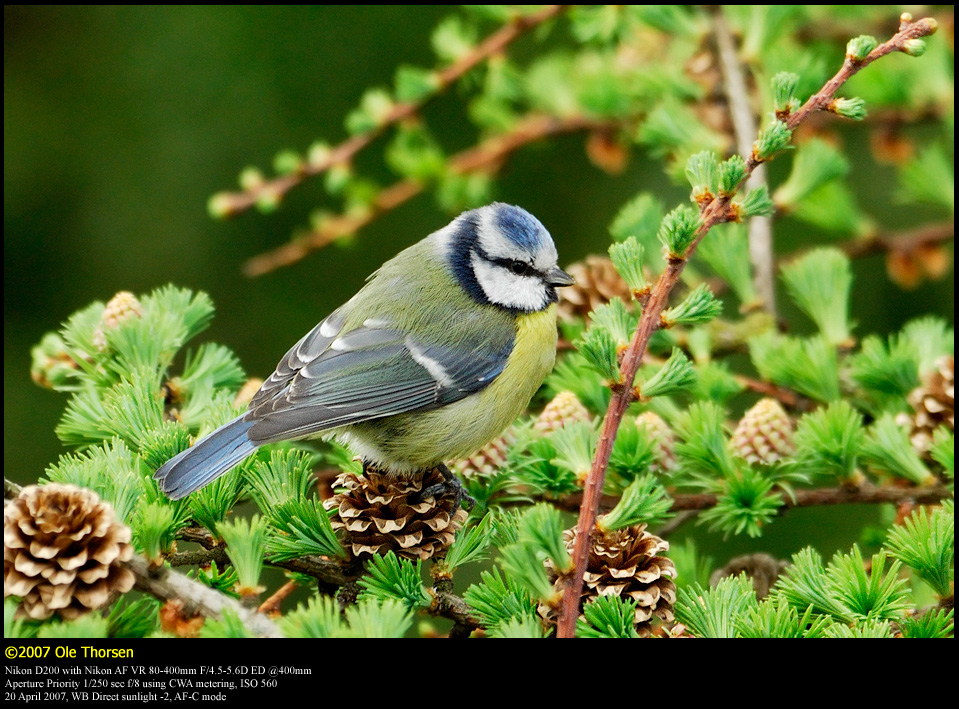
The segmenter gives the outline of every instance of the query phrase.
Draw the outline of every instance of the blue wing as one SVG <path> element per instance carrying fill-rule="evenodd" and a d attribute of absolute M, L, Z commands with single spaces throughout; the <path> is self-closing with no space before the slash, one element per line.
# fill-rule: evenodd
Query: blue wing
<path fill-rule="evenodd" d="M 461 347 L 425 342 L 422 338 L 396 330 L 386 321 L 367 321 L 363 326 L 344 333 L 337 329 L 342 326 L 342 317 L 335 313 L 293 347 L 252 401 L 246 419 L 251 425 L 247 434 L 256 445 L 306 436 L 348 424 L 418 410 L 426 410 L 449 404 L 484 388 L 502 372 L 513 346 L 513 332 L 497 341 L 489 337 L 477 338 Z"/>

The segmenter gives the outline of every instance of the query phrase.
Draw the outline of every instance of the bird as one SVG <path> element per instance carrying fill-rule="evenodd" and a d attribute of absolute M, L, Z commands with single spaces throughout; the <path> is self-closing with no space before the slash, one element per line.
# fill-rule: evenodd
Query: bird
<path fill-rule="evenodd" d="M 469 456 L 507 429 L 523 412 L 554 365 L 557 340 L 557 288 L 572 285 L 575 279 L 558 266 L 557 250 L 549 232 L 537 218 L 519 206 L 496 202 L 468 211 L 384 263 L 347 302 L 326 317 L 289 349 L 249 402 L 247 410 L 161 465 L 153 475 L 161 491 L 172 500 L 184 498 L 234 468 L 263 444 L 312 438 L 334 439 L 360 457 L 365 468 L 403 478 L 436 468 L 445 480 L 420 494 L 456 493 L 456 502 L 471 500 L 446 464 Z"/>

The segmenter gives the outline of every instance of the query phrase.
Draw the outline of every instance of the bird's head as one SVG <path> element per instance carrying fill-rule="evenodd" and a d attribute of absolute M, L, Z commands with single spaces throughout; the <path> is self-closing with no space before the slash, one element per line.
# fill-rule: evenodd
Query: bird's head
<path fill-rule="evenodd" d="M 549 233 L 537 218 L 519 207 L 498 202 L 461 214 L 449 227 L 448 257 L 453 270 L 462 287 L 478 302 L 521 312 L 536 312 L 544 309 L 557 300 L 556 288 L 573 284 L 573 278 L 558 266 L 556 248 Z"/>

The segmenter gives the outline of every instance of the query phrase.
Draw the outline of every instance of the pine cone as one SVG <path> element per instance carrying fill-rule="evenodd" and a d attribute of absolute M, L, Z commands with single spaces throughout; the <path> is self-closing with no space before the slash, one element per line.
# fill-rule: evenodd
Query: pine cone
<path fill-rule="evenodd" d="M 87 611 L 103 607 L 115 593 L 125 593 L 134 586 L 134 573 L 120 564 L 132 558 L 131 533 L 129 528 L 115 520 L 113 508 L 90 490 L 74 486 L 51 483 L 43 486 L 34 485 L 24 488 L 18 497 L 7 504 L 4 511 L 4 597 L 15 596 L 22 598 L 21 612 L 34 619 L 45 619 L 57 612 L 64 619 L 74 618 Z"/>
<path fill-rule="evenodd" d="M 143 308 L 135 295 L 127 291 L 120 291 L 105 306 L 99 327 L 94 331 L 93 338 L 94 344 L 99 351 L 103 352 L 107 349 L 106 332 L 116 328 L 124 322 L 136 317 L 143 317 Z"/>
<path fill-rule="evenodd" d="M 404 478 L 368 469 L 361 475 L 344 473 L 337 477 L 333 487 L 346 489 L 323 502 L 325 508 L 337 510 L 331 520 L 332 525 L 350 546 L 355 557 L 365 554 L 384 554 L 391 549 L 400 557 L 425 560 L 444 553 L 452 543 L 456 531 L 461 528 L 467 516 L 466 511 L 458 507 L 456 497 L 451 495 L 440 498 L 427 497 L 417 502 L 412 501 L 420 490 L 445 481 L 439 470 L 433 469 L 418 477 Z"/>
<path fill-rule="evenodd" d="M 794 453 L 792 421 L 779 402 L 771 398 L 763 398 L 746 412 L 737 426 L 730 442 L 734 454 L 751 463 L 773 464 Z"/>
<path fill-rule="evenodd" d="M 923 383 L 911 392 L 907 398 L 915 413 L 911 418 L 908 414 L 900 414 L 896 421 L 910 428 L 910 438 L 915 449 L 921 455 L 926 456 L 932 444 L 935 431 L 941 426 L 946 426 L 950 431 L 954 431 L 954 356 L 945 355 L 936 360 L 936 370 L 923 377 Z"/>
<path fill-rule="evenodd" d="M 511 427 L 503 434 L 489 442 L 481 449 L 467 458 L 453 463 L 450 467 L 456 473 L 465 478 L 493 475 L 505 465 L 509 448 L 515 441 L 515 433 Z"/>
<path fill-rule="evenodd" d="M 635 622 L 637 632 L 642 636 L 651 635 L 653 618 L 657 617 L 664 622 L 674 621 L 673 606 L 676 600 L 675 567 L 670 559 L 656 555 L 669 549 L 668 542 L 646 531 L 645 523 L 622 529 L 605 531 L 597 529 L 591 539 L 587 567 L 584 577 L 584 589 L 580 607 L 595 597 L 612 595 L 632 598 L 636 601 Z M 572 554 L 576 536 L 575 528 L 563 532 L 567 548 Z M 557 589 L 561 588 L 562 580 L 556 580 Z M 547 568 L 553 573 L 552 565 L 547 560 Z"/>
<path fill-rule="evenodd" d="M 667 474 L 671 473 L 678 466 L 674 452 L 675 437 L 668 425 L 662 418 L 652 411 L 645 411 L 636 416 L 635 426 L 644 429 L 655 445 L 654 450 L 655 460 L 651 467 L 651 471 Z"/>
<path fill-rule="evenodd" d="M 759 600 L 765 598 L 776 583 L 780 574 L 788 566 L 788 562 L 777 560 L 764 552 L 740 556 L 732 559 L 723 567 L 714 571 L 710 578 L 710 586 L 716 586 L 721 579 L 730 576 L 735 576 L 745 573 L 752 581 L 754 589 Z"/>
<path fill-rule="evenodd" d="M 590 255 L 585 261 L 572 264 L 567 270 L 575 280 L 575 284 L 558 290 L 559 297 L 558 308 L 560 319 L 569 321 L 588 318 L 588 314 L 599 306 L 604 304 L 616 297 L 620 297 L 628 304 L 632 299 L 630 289 L 616 270 L 611 260 L 604 256 Z"/>
<path fill-rule="evenodd" d="M 590 421 L 590 414 L 573 392 L 567 391 L 561 391 L 547 404 L 537 418 L 534 424 L 534 430 L 544 434 L 552 432 L 572 422 L 581 421 Z"/>

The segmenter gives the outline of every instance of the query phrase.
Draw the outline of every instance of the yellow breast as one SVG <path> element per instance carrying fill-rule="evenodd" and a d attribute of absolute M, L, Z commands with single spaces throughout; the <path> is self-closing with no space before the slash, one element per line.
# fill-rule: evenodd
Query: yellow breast
<path fill-rule="evenodd" d="M 517 316 L 515 344 L 503 370 L 488 387 L 476 394 L 436 410 L 405 414 L 352 427 L 343 440 L 361 455 L 383 461 L 385 467 L 400 471 L 427 467 L 443 462 L 450 462 L 467 457 L 500 434 L 522 414 L 554 364 L 557 338 L 556 307 L 552 304 L 547 310 Z"/>

